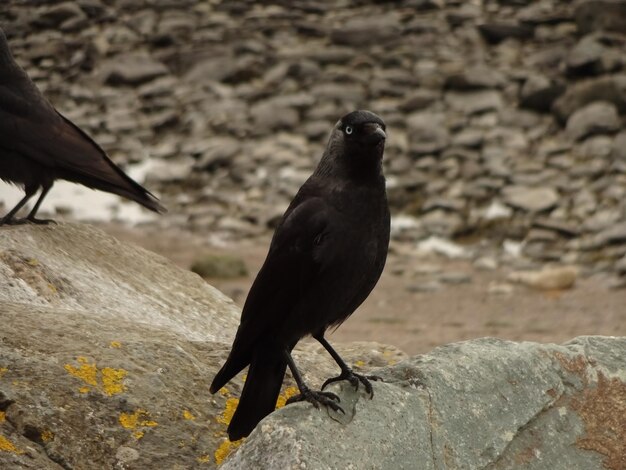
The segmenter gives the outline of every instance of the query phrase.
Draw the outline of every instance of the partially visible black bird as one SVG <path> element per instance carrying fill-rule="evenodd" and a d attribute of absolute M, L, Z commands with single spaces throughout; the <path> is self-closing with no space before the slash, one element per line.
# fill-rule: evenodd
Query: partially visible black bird
<path fill-rule="evenodd" d="M 331 382 L 347 379 L 357 388 L 360 382 L 373 397 L 373 390 L 369 380 L 377 377 L 355 374 L 324 338 L 326 330 L 345 321 L 367 297 L 379 279 L 386 261 L 390 231 L 390 218 L 382 169 L 382 160 L 386 136 L 384 123 L 380 117 L 368 111 L 355 111 L 346 115 L 335 125 L 322 158 L 314 173 L 303 185 L 286 211 L 274 234 L 267 257 L 252 286 L 244 306 L 239 327 L 229 357 L 212 382 L 210 392 L 215 393 L 244 368 L 250 366 L 238 406 L 228 428 L 229 440 L 237 440 L 248 435 L 259 421 L 274 410 L 287 365 L 301 392 L 289 402 L 304 400 L 311 402 L 317 407 L 319 403 L 341 411 L 338 396 L 329 392 L 310 390 L 303 380 L 291 356 L 291 351 L 301 338 L 310 334 L 321 343 L 341 368 L 341 375 L 325 381 L 322 390 Z"/>
<path fill-rule="evenodd" d="M 4 33 L 0 28 L 0 179 L 24 187 L 25 197 L 0 220 L 0 225 L 28 222 L 39 223 L 48 223 L 35 217 L 40 205 L 56 179 L 62 179 L 119 195 L 135 201 L 153 211 L 164 212 L 164 208 L 154 196 L 124 173 L 88 135 L 55 110 L 12 56 Z M 14 219 L 15 213 L 41 188 L 42 193 L 26 219 Z"/>

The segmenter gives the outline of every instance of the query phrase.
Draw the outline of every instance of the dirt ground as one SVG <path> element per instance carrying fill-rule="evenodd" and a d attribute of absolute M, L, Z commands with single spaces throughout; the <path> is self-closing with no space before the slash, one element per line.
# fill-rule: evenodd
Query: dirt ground
<path fill-rule="evenodd" d="M 563 342 L 580 335 L 626 335 L 626 290 L 610 290 L 601 276 L 579 278 L 573 288 L 567 290 L 542 292 L 518 285 L 508 294 L 492 294 L 488 289 L 490 283 L 503 281 L 508 271 L 505 267 L 490 271 L 477 270 L 467 261 L 452 261 L 440 257 L 425 259 L 408 259 L 392 253 L 379 283 L 365 303 L 337 330 L 328 336 L 332 341 L 374 341 L 395 345 L 409 354 L 425 353 L 438 346 L 446 343 L 488 336 L 518 341 Z M 269 238 L 242 243 L 222 249 L 210 248 L 203 238 L 192 234 L 173 231 L 158 234 L 107 224 L 101 228 L 120 239 L 131 242 L 167 257 L 180 266 L 186 268 L 202 253 L 230 253 L 241 257 L 245 260 L 249 273 L 247 277 L 231 280 L 209 279 L 210 283 L 242 305 L 248 290 L 267 253 Z M 430 292 L 409 288 L 413 285 L 427 285 L 428 274 L 422 274 L 418 280 L 397 273 L 400 267 L 413 264 L 427 265 L 430 271 L 440 273 L 444 272 L 463 273 L 471 277 L 469 282 L 458 284 L 445 284 L 441 290 Z"/>

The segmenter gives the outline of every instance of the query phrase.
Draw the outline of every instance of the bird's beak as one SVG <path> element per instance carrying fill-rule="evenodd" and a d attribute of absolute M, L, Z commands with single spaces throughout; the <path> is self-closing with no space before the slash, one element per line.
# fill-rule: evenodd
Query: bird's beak
<path fill-rule="evenodd" d="M 377 144 L 386 139 L 386 134 L 382 128 L 378 123 L 367 123 L 362 127 L 364 127 L 365 135 L 367 136 L 367 140 L 373 144 Z"/>

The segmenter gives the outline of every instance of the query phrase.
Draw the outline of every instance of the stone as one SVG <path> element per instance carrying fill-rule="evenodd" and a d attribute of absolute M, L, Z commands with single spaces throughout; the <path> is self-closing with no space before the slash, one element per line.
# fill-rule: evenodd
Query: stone
<path fill-rule="evenodd" d="M 613 31 L 621 33 L 626 30 L 626 2 L 622 0 L 585 0 L 577 2 L 574 13 L 575 20 L 578 27 L 581 32 L 586 33 L 600 30 Z"/>
<path fill-rule="evenodd" d="M 445 86 L 450 89 L 463 91 L 480 89 L 497 88 L 501 86 L 505 83 L 504 77 L 497 71 L 484 65 L 475 65 L 455 73 L 450 74 L 445 81 Z"/>
<path fill-rule="evenodd" d="M 139 53 L 133 53 L 116 57 L 115 59 L 108 64 L 105 74 L 104 82 L 111 85 L 130 85 L 132 86 L 139 85 L 169 73 L 167 67 L 162 63 L 145 54 Z"/>
<path fill-rule="evenodd" d="M 626 162 L 626 131 L 623 131 L 616 135 L 613 145 L 612 154 L 611 153 L 612 158 L 620 160 L 623 162 Z"/>
<path fill-rule="evenodd" d="M 559 200 L 559 195 L 553 188 L 545 187 L 535 188 L 520 186 L 506 186 L 503 191 L 504 201 L 509 205 L 518 209 L 530 212 L 541 212 L 553 208 Z"/>
<path fill-rule="evenodd" d="M 521 107 L 532 109 L 542 112 L 548 112 L 551 108 L 554 101 L 562 94 L 565 89 L 563 84 L 557 83 L 542 75 L 537 74 L 533 74 L 526 79 L 520 91 L 519 101 Z"/>
<path fill-rule="evenodd" d="M 604 76 L 581 81 L 569 86 L 565 92 L 554 102 L 553 111 L 562 122 L 566 122 L 569 117 L 577 110 L 595 101 L 603 101 L 611 103 L 615 106 L 620 113 L 626 113 L 626 75 L 620 74 L 621 75 Z"/>
<path fill-rule="evenodd" d="M 73 468 L 215 468 L 235 446 L 226 441 L 226 428 L 242 386 L 241 374 L 214 396 L 208 393 L 211 380 L 227 356 L 241 315 L 234 303 L 195 274 L 176 266 L 165 258 L 121 242 L 88 225 L 60 224 L 47 226 L 27 225 L 0 228 L 0 367 L 0 468 L 50 470 Z M 407 357 L 400 350 L 372 343 L 355 343 L 337 346 L 340 354 L 360 371 L 393 364 Z M 315 388 L 336 372 L 336 364 L 320 345 L 304 342 L 294 352 L 294 357 Z M 278 405 L 283 406 L 288 392 L 293 393 L 293 381 L 288 376 Z"/>
<path fill-rule="evenodd" d="M 500 109 L 503 105 L 501 95 L 498 91 L 492 90 L 487 90 L 483 91 L 475 91 L 462 93 L 454 92 L 446 92 L 445 99 L 452 109 L 459 111 L 467 115 L 472 115 Z"/>
<path fill-rule="evenodd" d="M 206 254 L 195 260 L 191 265 L 190 270 L 204 278 L 216 278 L 227 279 L 245 276 L 248 274 L 245 262 L 240 257 L 224 254 Z"/>
<path fill-rule="evenodd" d="M 523 284 L 530 287 L 540 290 L 563 290 L 572 288 L 579 274 L 579 268 L 575 266 L 558 266 L 556 267 L 545 267 L 539 271 L 522 271 L 514 272 L 507 276 L 507 280 Z"/>
<path fill-rule="evenodd" d="M 368 18 L 354 18 L 341 25 L 337 25 L 331 32 L 330 37 L 333 42 L 340 45 L 344 45 L 359 46 L 373 44 L 382 45 L 387 41 L 396 37 L 400 33 L 399 18 L 394 14 L 386 14 Z"/>
<path fill-rule="evenodd" d="M 573 75 L 592 75 L 602 71 L 602 60 L 605 53 L 605 47 L 599 42 L 595 36 L 584 36 L 570 51 L 566 60 L 566 65 L 569 73 Z"/>
<path fill-rule="evenodd" d="M 409 148 L 411 152 L 417 155 L 424 155 L 439 152 L 447 147 L 450 141 L 450 136 L 445 125 L 445 117 L 443 114 L 424 112 L 417 112 L 408 116 L 407 121 L 407 126 L 409 130 Z"/>
<path fill-rule="evenodd" d="M 600 101 L 595 101 L 579 109 L 572 114 L 567 121 L 566 132 L 569 137 L 574 140 L 581 140 L 589 136 L 597 134 L 614 133 L 620 129 L 621 124 L 616 107 L 611 103 Z"/>
<path fill-rule="evenodd" d="M 225 470 L 247 468 L 252 461 L 258 469 L 282 468 L 297 469 L 365 468 L 436 469 L 445 461 L 448 468 L 518 468 L 521 461 L 530 468 L 584 469 L 621 468 L 625 453 L 623 415 L 626 410 L 623 356 L 626 352 L 626 338 L 579 337 L 563 345 L 512 342 L 488 338 L 443 346 L 426 355 L 417 356 L 376 372 L 385 380 L 374 384 L 374 398 L 370 401 L 364 393 L 342 383 L 329 387 L 349 407 L 344 417 L 301 403 L 283 408 L 264 420 L 230 459 L 221 467 Z"/>
<path fill-rule="evenodd" d="M 532 26 L 518 23 L 516 22 L 494 22 L 490 23 L 485 23 L 478 25 L 478 29 L 485 40 L 492 44 L 496 44 L 510 38 L 518 39 L 522 40 L 529 39 L 533 36 L 534 30 Z"/>

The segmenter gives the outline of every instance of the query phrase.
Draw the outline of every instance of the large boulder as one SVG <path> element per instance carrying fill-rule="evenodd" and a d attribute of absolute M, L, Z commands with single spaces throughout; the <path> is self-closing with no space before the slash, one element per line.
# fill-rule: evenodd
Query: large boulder
<path fill-rule="evenodd" d="M 31 226 L 0 228 L 0 469 L 80 469 L 213 468 L 223 463 L 222 469 L 255 468 L 515 468 L 522 464 L 531 469 L 624 469 L 626 431 L 623 420 L 626 410 L 626 338 L 582 337 L 560 346 L 483 339 L 444 346 L 427 355 L 408 358 L 395 348 L 370 343 L 355 343 L 337 347 L 346 360 L 361 371 L 375 370 L 385 381 L 375 383 L 373 399 L 341 382 L 330 387 L 341 396 L 345 416 L 303 403 L 288 406 L 267 417 L 240 447 L 226 440 L 226 430 L 243 383 L 240 375 L 213 397 L 208 392 L 210 382 L 227 355 L 240 312 L 232 302 L 196 276 L 149 252 L 120 242 L 89 226 L 61 224 L 47 227 Z M 330 356 L 315 342 L 303 342 L 293 355 L 313 388 L 338 371 Z M 292 378 L 287 376 L 278 407 L 295 391 Z"/>

